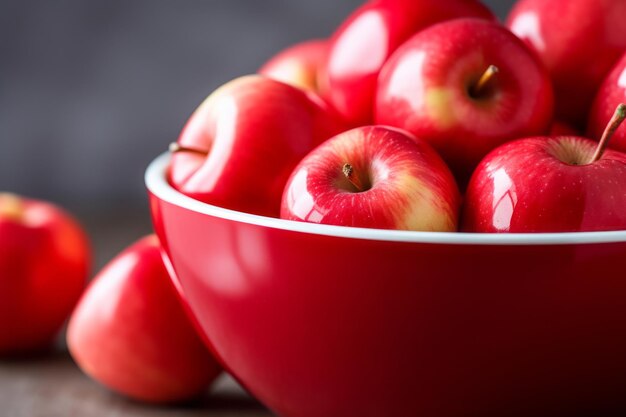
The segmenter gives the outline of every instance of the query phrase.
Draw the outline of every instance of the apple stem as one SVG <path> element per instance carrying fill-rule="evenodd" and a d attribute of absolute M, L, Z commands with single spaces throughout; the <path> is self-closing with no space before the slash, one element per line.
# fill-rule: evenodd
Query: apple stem
<path fill-rule="evenodd" d="M 476 83 L 476 84 L 471 87 L 470 92 L 471 96 L 476 98 L 480 97 L 484 90 L 487 85 L 499 71 L 499 68 L 494 65 L 490 65 L 484 72 Z"/>
<path fill-rule="evenodd" d="M 188 147 L 183 146 L 176 142 L 174 142 L 169 145 L 169 151 L 172 153 L 185 152 L 189 152 L 199 154 L 204 156 L 208 155 L 208 152 L 206 151 L 194 148 Z"/>
<path fill-rule="evenodd" d="M 604 153 L 611 138 L 615 132 L 626 118 L 626 104 L 620 103 L 617 107 L 613 116 L 605 129 L 596 149 L 594 154 L 589 163 L 594 163 L 601 159 L 601 158 Z"/>
<path fill-rule="evenodd" d="M 354 170 L 353 166 L 348 163 L 347 163 L 343 165 L 342 171 L 345 176 L 352 185 L 356 188 L 358 192 L 363 192 L 364 188 L 360 180 L 357 175 L 356 176 Z"/>

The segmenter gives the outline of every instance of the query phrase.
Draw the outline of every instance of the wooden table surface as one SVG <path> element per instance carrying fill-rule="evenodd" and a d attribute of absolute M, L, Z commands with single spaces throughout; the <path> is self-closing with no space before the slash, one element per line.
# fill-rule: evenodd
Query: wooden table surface
<path fill-rule="evenodd" d="M 227 375 L 220 377 L 209 391 L 194 403 L 179 406 L 159 407 L 147 405 L 128 400 L 106 389 L 84 375 L 76 366 L 67 352 L 58 348 L 56 351 L 41 357 L 29 359 L 0 360 L 0 417 L 201 417 L 273 417 L 271 413 L 246 393 Z"/>

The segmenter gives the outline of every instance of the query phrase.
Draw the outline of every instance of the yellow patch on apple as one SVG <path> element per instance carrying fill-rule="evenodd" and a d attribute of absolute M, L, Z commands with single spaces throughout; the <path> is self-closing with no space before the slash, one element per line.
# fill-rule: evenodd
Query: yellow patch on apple
<path fill-rule="evenodd" d="M 406 208 L 407 212 L 403 216 L 399 217 L 405 219 L 405 224 L 399 229 L 440 232 L 451 232 L 456 231 L 457 226 L 449 212 L 450 207 L 442 207 L 441 202 L 441 197 L 436 195 L 422 182 L 417 180 L 413 176 L 405 175 L 398 179 L 406 190 L 406 195 L 412 196 L 410 203 Z M 441 215 L 442 209 L 446 211 L 446 216 Z M 416 199 L 415 195 L 420 195 Z"/>
<path fill-rule="evenodd" d="M 446 88 L 428 88 L 425 95 L 425 108 L 431 119 L 437 123 L 440 128 L 444 129 L 449 128 L 455 124 L 456 119 L 453 108 L 450 105 L 452 98 L 450 90 Z"/>

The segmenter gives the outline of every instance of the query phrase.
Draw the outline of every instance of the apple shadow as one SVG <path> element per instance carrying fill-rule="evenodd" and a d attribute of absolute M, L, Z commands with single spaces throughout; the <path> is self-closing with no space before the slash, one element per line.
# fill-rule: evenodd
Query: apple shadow
<path fill-rule="evenodd" d="M 192 411 L 197 411 L 203 413 L 197 415 L 206 415 L 207 411 L 220 412 L 236 411 L 237 412 L 249 412 L 254 411 L 256 416 L 273 416 L 273 414 L 257 400 L 251 396 L 235 393 L 220 392 L 216 393 L 210 392 L 195 400 L 168 407 L 172 409 Z"/>
<path fill-rule="evenodd" d="M 70 357 L 68 352 L 57 348 L 56 346 L 49 346 L 41 349 L 24 352 L 12 352 L 0 354 L 0 364 L 5 365 L 30 365 L 60 362 L 67 361 Z"/>

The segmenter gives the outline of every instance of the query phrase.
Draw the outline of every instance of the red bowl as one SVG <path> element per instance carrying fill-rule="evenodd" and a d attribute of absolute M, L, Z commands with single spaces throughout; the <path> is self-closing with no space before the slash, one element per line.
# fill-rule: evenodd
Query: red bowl
<path fill-rule="evenodd" d="M 609 232 L 501 235 L 389 231 L 314 225 L 244 214 L 201 203 L 173 190 L 164 177 L 169 158 L 165 154 L 154 161 L 145 173 L 154 225 L 173 269 L 174 281 L 208 342 L 225 367 L 255 396 L 278 414 L 286 417 L 481 416 L 596 415 L 626 411 L 626 231 Z"/>

